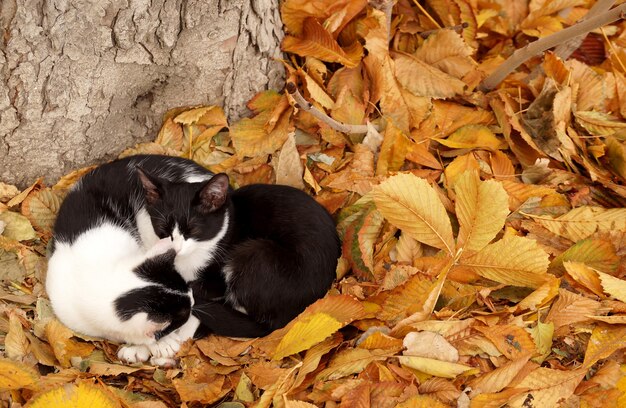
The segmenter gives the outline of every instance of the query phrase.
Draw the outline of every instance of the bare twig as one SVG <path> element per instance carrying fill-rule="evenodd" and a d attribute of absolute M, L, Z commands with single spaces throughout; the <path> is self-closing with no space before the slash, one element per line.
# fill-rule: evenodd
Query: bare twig
<path fill-rule="evenodd" d="M 299 108 L 310 113 L 312 115 L 321 121 L 327 124 L 332 128 L 340 132 L 350 134 L 367 133 L 368 129 L 367 125 L 357 125 L 345 124 L 337 121 L 327 115 L 309 103 L 301 94 L 293 82 L 288 82 L 286 85 L 287 92 L 293 97 Z M 381 130 L 377 125 L 372 124 L 377 131 Z"/>
<path fill-rule="evenodd" d="M 459 32 L 468 27 L 470 23 L 464 22 L 461 24 L 457 25 L 448 27 L 444 27 L 440 29 L 436 29 L 424 31 L 420 33 L 417 33 L 423 38 L 427 38 L 431 35 L 439 31 L 444 30 L 453 30 Z"/>
<path fill-rule="evenodd" d="M 584 33 L 569 40 L 557 46 L 554 51 L 556 56 L 565 61 L 574 51 L 580 47 L 587 33 Z M 608 11 L 612 7 L 616 0 L 598 0 L 594 5 L 582 19 L 581 21 L 587 20 Z"/>
<path fill-rule="evenodd" d="M 484 80 L 478 88 L 484 92 L 495 88 L 507 75 L 518 67 L 528 59 L 579 35 L 582 35 L 602 26 L 624 17 L 624 13 L 626 13 L 626 2 L 616 7 L 611 10 L 575 24 L 572 26 L 531 43 L 523 48 L 517 50 L 495 71 Z"/>

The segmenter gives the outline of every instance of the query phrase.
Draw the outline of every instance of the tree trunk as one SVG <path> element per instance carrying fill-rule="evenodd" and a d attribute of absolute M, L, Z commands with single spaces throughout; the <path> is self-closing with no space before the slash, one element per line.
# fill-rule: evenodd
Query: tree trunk
<path fill-rule="evenodd" d="M 165 110 L 178 106 L 205 104 L 223 105 L 230 120 L 246 114 L 245 102 L 262 89 L 281 87 L 284 75 L 281 64 L 271 58 L 280 56 L 282 29 L 277 0 L 0 0 L 0 153 L 0 180 L 23 186 L 43 174 L 48 183 L 74 168 L 110 159 L 127 147 L 154 138 Z"/>

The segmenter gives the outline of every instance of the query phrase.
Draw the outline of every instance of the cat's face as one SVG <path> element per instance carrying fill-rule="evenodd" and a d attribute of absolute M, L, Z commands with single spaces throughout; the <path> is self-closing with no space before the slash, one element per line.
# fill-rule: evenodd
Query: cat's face
<path fill-rule="evenodd" d="M 196 249 L 199 243 L 213 240 L 223 232 L 225 213 L 224 209 L 228 191 L 228 177 L 224 174 L 217 174 L 207 181 L 198 183 L 174 183 L 148 174 L 141 170 L 137 170 L 146 194 L 146 209 L 149 215 L 155 233 L 159 239 L 168 238 L 172 239 L 179 256 L 188 255 Z"/>

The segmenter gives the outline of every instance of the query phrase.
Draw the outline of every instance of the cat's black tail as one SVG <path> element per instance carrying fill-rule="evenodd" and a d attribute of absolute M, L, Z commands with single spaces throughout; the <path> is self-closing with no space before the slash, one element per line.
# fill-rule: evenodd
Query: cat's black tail
<path fill-rule="evenodd" d="M 248 316 L 218 301 L 213 301 L 193 305 L 192 314 L 200 320 L 201 326 L 199 330 L 203 335 L 212 333 L 218 335 L 232 337 L 240 337 L 249 338 L 262 337 L 270 333 L 271 329 L 253 320 Z"/>

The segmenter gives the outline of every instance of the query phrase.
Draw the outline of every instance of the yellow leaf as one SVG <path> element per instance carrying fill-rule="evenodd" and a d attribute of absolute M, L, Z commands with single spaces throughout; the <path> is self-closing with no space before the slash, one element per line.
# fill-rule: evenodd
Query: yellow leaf
<path fill-rule="evenodd" d="M 598 275 L 601 282 L 602 287 L 606 293 L 610 295 L 614 298 L 626 303 L 626 281 L 607 274 L 602 272 L 596 271 L 597 275 Z"/>
<path fill-rule="evenodd" d="M 622 179 L 626 179 L 626 145 L 614 138 L 609 137 L 605 140 L 607 151 L 607 155 L 609 163 L 614 170 Z"/>
<path fill-rule="evenodd" d="M 4 230 L 0 232 L 3 236 L 19 241 L 32 240 L 38 238 L 29 220 L 21 214 L 10 211 L 6 211 L 1 213 L 0 214 L 0 222 L 3 222 L 5 226 Z"/>
<path fill-rule="evenodd" d="M 14 197 L 19 194 L 19 191 L 16 186 L 0 182 L 0 202 L 6 202 L 13 198 Z"/>
<path fill-rule="evenodd" d="M 86 174 L 98 166 L 90 166 L 75 170 L 63 176 L 52 188 L 55 191 L 66 190 L 73 186 L 76 182 Z"/>
<path fill-rule="evenodd" d="M 296 145 L 294 133 L 290 133 L 287 139 L 283 145 L 278 156 L 278 163 L 276 167 L 276 184 L 285 185 L 300 189 L 304 187 L 302 175 L 303 173 L 303 166 Z"/>
<path fill-rule="evenodd" d="M 23 327 L 16 313 L 9 313 L 9 329 L 4 342 L 6 354 L 10 359 L 19 359 L 25 356 L 28 352 L 29 342 L 24 332 Z"/>
<path fill-rule="evenodd" d="M 517 305 L 517 310 L 530 310 L 535 311 L 549 302 L 555 297 L 557 296 L 560 284 L 560 279 L 555 278 L 549 279 L 546 282 L 540 286 L 525 298 L 520 301 Z"/>
<path fill-rule="evenodd" d="M 29 408 L 48 408 L 53 407 L 76 408 L 90 407 L 91 408 L 117 408 L 121 405 L 116 401 L 106 392 L 100 387 L 81 382 L 77 386 L 74 384 L 68 384 L 60 386 L 32 398 L 26 406 Z"/>
<path fill-rule="evenodd" d="M 457 130 L 445 139 L 439 138 L 433 138 L 439 143 L 451 148 L 466 149 L 486 149 L 491 151 L 495 151 L 506 148 L 506 143 L 496 137 L 494 133 L 487 127 L 482 125 L 467 125 Z"/>
<path fill-rule="evenodd" d="M 375 316 L 379 319 L 395 323 L 413 313 L 421 309 L 424 303 L 427 298 L 433 283 L 431 279 L 420 274 L 417 274 L 410 277 L 406 282 L 390 291 L 388 295 L 382 304 L 380 312 Z"/>
<path fill-rule="evenodd" d="M 533 240 L 515 236 L 510 236 L 487 246 L 474 255 L 461 260 L 461 264 L 484 277 L 506 285 L 521 286 L 535 288 L 540 286 L 547 280 L 546 271 L 549 263 L 547 254 Z"/>
<path fill-rule="evenodd" d="M 400 363 L 403 365 L 430 375 L 446 378 L 455 378 L 460 375 L 465 373 L 469 374 L 470 371 L 476 370 L 475 368 L 455 363 L 448 362 L 421 357 L 411 356 L 400 356 L 398 358 Z"/>
<path fill-rule="evenodd" d="M 0 393 L 9 390 L 16 390 L 24 388 L 32 388 L 39 379 L 40 376 L 37 373 L 33 368 L 22 363 L 2 358 L 0 358 Z"/>
<path fill-rule="evenodd" d="M 403 348 L 403 344 L 402 340 L 389 336 L 381 332 L 375 332 L 370 335 L 364 340 L 358 344 L 358 347 L 370 350 L 379 349 L 389 349 L 399 351 Z"/>
<path fill-rule="evenodd" d="M 273 359 L 280 360 L 285 357 L 307 349 L 325 339 L 330 335 L 341 328 L 342 324 L 330 316 L 324 313 L 317 313 L 304 319 L 299 319 L 286 334 L 276 349 Z"/>
<path fill-rule="evenodd" d="M 515 385 L 516 388 L 525 388 L 530 390 L 512 399 L 509 404 L 513 407 L 521 407 L 523 403 L 531 398 L 533 406 L 538 407 L 549 407 L 558 406 L 558 402 L 566 399 L 572 395 L 580 382 L 583 378 L 587 370 L 583 369 L 562 371 L 541 367 L 539 367 L 528 375 L 520 382 Z"/>
<path fill-rule="evenodd" d="M 304 79 L 305 84 L 310 96 L 313 100 L 317 102 L 323 107 L 327 109 L 332 109 L 335 103 L 333 100 L 319 84 L 310 76 L 305 72 L 301 70 L 298 71 Z"/>
<path fill-rule="evenodd" d="M 39 231 L 51 231 L 61 203 L 61 200 L 59 196 L 49 188 L 45 188 L 28 196 L 22 204 L 22 214 L 26 216 L 31 222 L 34 228 Z"/>
<path fill-rule="evenodd" d="M 601 359 L 607 358 L 616 351 L 621 349 L 626 348 L 626 326 L 621 325 L 613 326 L 600 324 L 594 329 L 587 345 L 583 367 L 587 368 L 591 366 Z"/>
<path fill-rule="evenodd" d="M 456 202 L 456 210 L 460 225 L 459 235 L 457 239 L 457 247 L 462 248 L 466 251 L 479 251 L 493 240 L 502 229 L 508 213 L 508 196 L 501 184 L 493 180 L 481 182 L 476 172 L 466 172 L 455 182 Z"/>
<path fill-rule="evenodd" d="M 239 156 L 254 157 L 266 154 L 271 154 L 280 148 L 288 138 L 289 131 L 291 110 L 288 110 L 282 114 L 273 129 L 269 133 L 266 129 L 266 125 L 272 116 L 272 111 L 266 110 L 252 118 L 245 118 L 236 123 L 231 126 L 230 132 L 234 146 Z"/>
<path fill-rule="evenodd" d="M 500 391 L 510 384 L 513 379 L 517 376 L 522 368 L 528 361 L 530 357 L 530 354 L 525 354 L 520 357 L 508 362 L 488 373 L 477 378 L 470 382 L 470 385 L 472 389 L 472 395 L 477 395 L 487 393 L 494 393 Z"/>
<path fill-rule="evenodd" d="M 376 171 L 376 175 L 386 176 L 389 171 L 398 171 L 404 163 L 407 155 L 410 151 L 412 146 L 412 142 L 409 139 L 399 128 L 394 125 L 392 121 L 387 121 L 380 152 L 377 163 Z"/>
<path fill-rule="evenodd" d="M 458 156 L 450 163 L 445 167 L 444 172 L 446 179 L 446 183 L 448 188 L 452 188 L 463 173 L 468 172 L 480 172 L 480 165 L 476 159 L 473 153 L 469 153 L 464 155 Z"/>
<path fill-rule="evenodd" d="M 583 286 L 599 296 L 603 296 L 603 292 L 602 287 L 598 273 L 584 264 L 579 262 L 570 262 L 568 261 L 563 264 L 568 273 L 572 278 Z"/>
<path fill-rule="evenodd" d="M 347 349 L 334 355 L 327 367 L 316 376 L 316 381 L 322 381 L 339 379 L 363 371 L 367 365 L 374 361 L 380 361 L 385 360 L 395 352 L 384 350 L 369 350 L 357 348 L 355 349 Z"/>
<path fill-rule="evenodd" d="M 51 346 L 56 357 L 63 367 L 71 367 L 70 359 L 73 357 L 85 357 L 91 353 L 95 347 L 93 344 L 81 342 L 73 339 L 74 334 L 70 329 L 66 327 L 57 320 L 52 320 L 46 325 L 45 330 L 46 336 L 50 345 Z"/>
<path fill-rule="evenodd" d="M 342 49 L 337 42 L 327 30 L 314 18 L 306 18 L 304 21 L 303 33 L 301 38 L 294 37 L 289 35 L 284 38 L 281 47 L 283 51 L 292 53 L 306 57 L 308 56 L 317 58 L 323 61 L 340 63 L 347 67 L 352 68 L 358 64 L 362 56 L 363 50 L 359 43 L 355 42 L 352 46 L 346 49 Z"/>
<path fill-rule="evenodd" d="M 436 192 L 426 181 L 411 174 L 401 174 L 391 177 L 372 190 L 372 195 L 378 209 L 389 222 L 418 241 L 437 248 L 446 250 L 449 255 L 454 255 L 454 242 L 451 225 L 447 213 Z"/>
<path fill-rule="evenodd" d="M 538 318 L 537 324 L 530 333 L 535 343 L 535 346 L 540 355 L 537 357 L 533 358 L 533 362 L 542 363 L 545 358 L 551 353 L 552 349 L 553 336 L 554 332 L 554 327 L 553 323 L 543 323 Z"/>
<path fill-rule="evenodd" d="M 310 348 L 314 345 L 321 342 L 342 327 L 356 319 L 362 318 L 364 312 L 361 303 L 348 295 L 329 295 L 310 306 L 284 328 L 276 331 L 262 339 L 258 340 L 256 344 L 259 348 L 266 349 L 276 360 L 284 357 Z M 313 336 L 302 341 L 301 336 L 316 330 L 323 330 L 310 335 Z"/>

